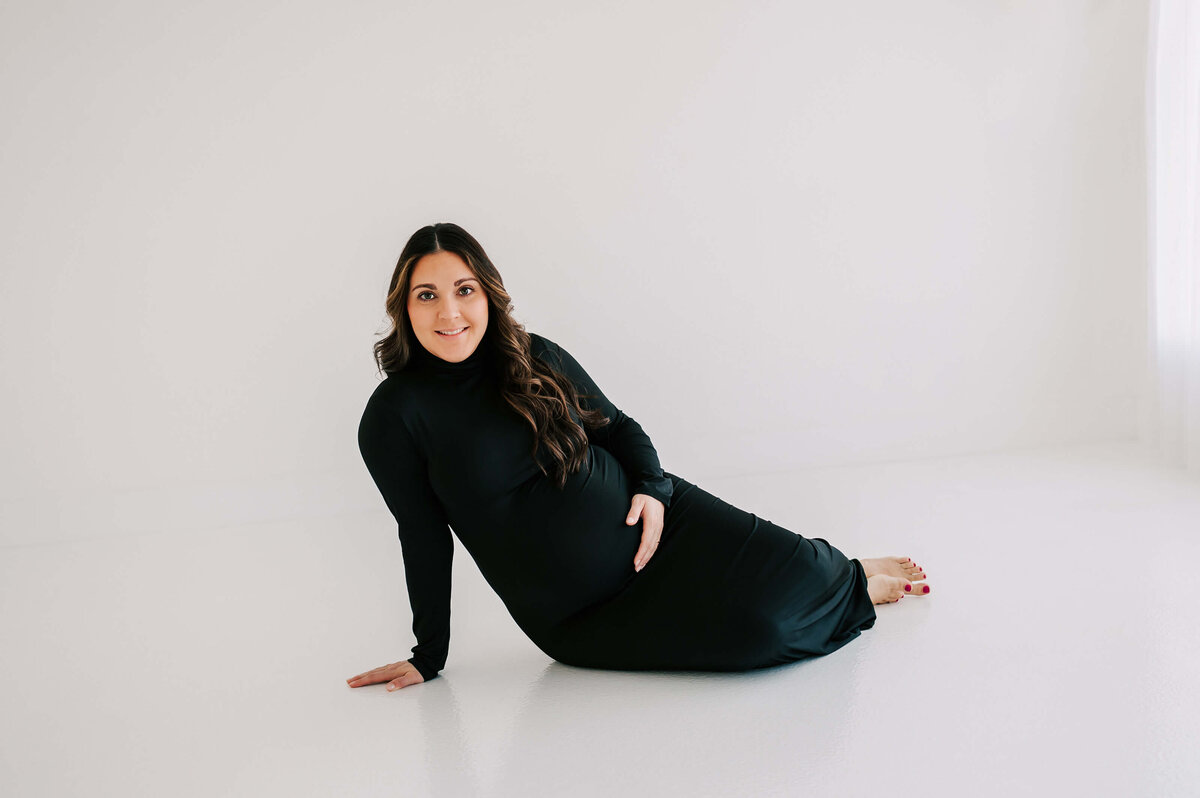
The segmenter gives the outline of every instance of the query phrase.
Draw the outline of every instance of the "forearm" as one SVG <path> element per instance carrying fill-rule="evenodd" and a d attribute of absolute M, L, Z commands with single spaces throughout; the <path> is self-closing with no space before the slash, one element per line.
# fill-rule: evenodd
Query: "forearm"
<path fill-rule="evenodd" d="M 610 451 L 621 465 L 630 479 L 631 493 L 650 495 L 668 506 L 672 495 L 672 484 L 670 479 L 664 475 L 657 452 L 649 437 L 637 421 L 617 409 L 616 416 L 605 429 L 608 434 L 597 439 L 597 443 Z"/>

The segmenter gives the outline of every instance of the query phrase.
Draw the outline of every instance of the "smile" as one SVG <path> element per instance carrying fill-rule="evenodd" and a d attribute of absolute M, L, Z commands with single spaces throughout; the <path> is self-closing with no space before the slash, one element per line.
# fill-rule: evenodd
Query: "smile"
<path fill-rule="evenodd" d="M 446 337 L 454 337 L 464 332 L 468 327 L 464 327 L 456 330 L 448 331 L 435 331 L 439 335 Z"/>

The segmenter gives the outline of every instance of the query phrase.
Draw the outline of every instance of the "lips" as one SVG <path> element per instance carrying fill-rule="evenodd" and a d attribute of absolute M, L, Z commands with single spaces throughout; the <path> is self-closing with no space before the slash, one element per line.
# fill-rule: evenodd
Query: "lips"
<path fill-rule="evenodd" d="M 469 327 L 463 327 L 453 330 L 448 331 L 444 331 L 438 330 L 434 332 L 443 337 L 455 337 L 460 334 L 464 332 Z"/>

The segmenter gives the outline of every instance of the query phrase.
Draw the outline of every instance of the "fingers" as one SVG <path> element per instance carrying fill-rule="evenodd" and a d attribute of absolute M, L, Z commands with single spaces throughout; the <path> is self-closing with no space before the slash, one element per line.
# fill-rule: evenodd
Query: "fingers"
<path fill-rule="evenodd" d="M 640 572 L 653 554 L 657 546 L 657 541 L 650 543 L 643 537 L 643 541 L 635 557 L 634 564 L 636 572 Z"/>
<path fill-rule="evenodd" d="M 635 571 L 640 571 L 652 553 L 656 543 L 651 534 L 649 516 L 643 526 L 644 530 L 639 547 L 634 560 Z M 625 521 L 628 526 L 634 524 L 643 513 L 645 505 L 645 499 L 640 495 L 635 495 L 631 502 L 631 508 Z"/>
<path fill-rule="evenodd" d="M 424 680 L 420 673 L 414 668 L 402 676 L 389 682 L 386 689 L 390 692 L 410 685 L 422 683 Z"/>
<path fill-rule="evenodd" d="M 379 683 L 383 681 L 387 681 L 390 677 L 385 672 L 391 669 L 394 665 L 389 665 L 376 668 L 358 675 L 347 680 L 350 687 L 356 687 Z"/>
<path fill-rule="evenodd" d="M 630 510 L 625 521 L 627 525 L 634 525 L 642 512 L 646 500 L 640 495 L 636 495 L 632 498 Z"/>
<path fill-rule="evenodd" d="M 644 524 L 644 531 L 642 536 L 641 543 L 634 560 L 635 571 L 640 572 L 655 552 L 661 539 L 662 522 L 653 523 L 648 517 Z"/>
<path fill-rule="evenodd" d="M 642 494 L 635 494 L 632 498 L 630 511 L 627 516 L 626 525 L 635 524 L 639 516 L 643 519 L 643 532 L 640 545 L 634 560 L 635 571 L 640 571 L 654 554 L 660 541 L 663 525 L 664 507 L 660 501 Z"/>
<path fill-rule="evenodd" d="M 390 690 L 422 682 L 425 680 L 408 660 L 376 668 L 358 675 L 347 680 L 347 684 L 352 688 L 388 682 Z"/>

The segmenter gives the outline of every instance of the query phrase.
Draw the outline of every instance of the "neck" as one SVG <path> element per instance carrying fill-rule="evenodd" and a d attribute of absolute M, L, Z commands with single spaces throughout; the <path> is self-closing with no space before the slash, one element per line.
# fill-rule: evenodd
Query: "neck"
<path fill-rule="evenodd" d="M 411 349 L 411 364 L 430 372 L 445 374 L 462 374 L 466 375 L 481 373 L 486 369 L 490 359 L 489 355 L 490 345 L 486 335 L 470 355 L 461 361 L 457 362 L 447 361 L 430 352 L 418 341 L 413 341 Z"/>

